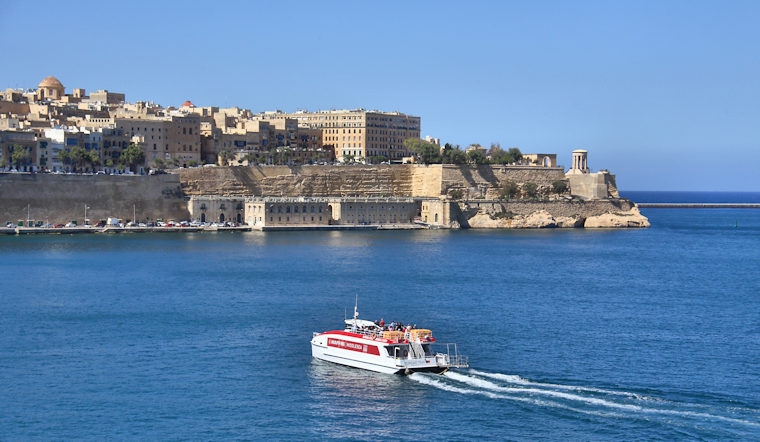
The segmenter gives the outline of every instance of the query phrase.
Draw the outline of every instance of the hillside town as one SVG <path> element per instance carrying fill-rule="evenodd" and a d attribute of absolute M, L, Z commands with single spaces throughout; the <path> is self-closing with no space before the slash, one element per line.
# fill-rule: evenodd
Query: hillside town
<path fill-rule="evenodd" d="M 638 212 L 634 203 L 619 198 L 614 176 L 605 170 L 591 174 L 585 149 L 573 150 L 570 170 L 557 164 L 557 154 L 525 154 L 514 148 L 468 146 L 464 151 L 429 137 L 420 139 L 421 118 L 402 113 L 360 109 L 286 113 L 281 111 L 255 113 L 242 108 L 197 107 L 190 100 L 175 108 L 146 102 L 128 103 L 124 94 L 101 90 L 90 93 L 76 87 L 70 94 L 56 77 L 45 77 L 34 90 L 7 89 L 0 94 L 0 171 L 2 180 L 0 214 L 17 227 L 67 223 L 89 226 L 92 217 L 106 223 L 110 218 L 159 223 L 162 219 L 241 225 L 258 229 L 308 229 L 364 226 L 402 228 L 417 226 L 440 228 L 646 227 L 648 223 Z M 144 180 L 88 180 L 92 178 L 133 175 Z M 162 180 L 146 180 L 150 175 L 162 175 Z"/>
<path fill-rule="evenodd" d="M 420 139 L 420 117 L 401 113 L 360 109 L 286 113 L 281 111 L 255 113 L 242 108 L 197 107 L 190 100 L 177 107 L 166 107 L 150 102 L 128 103 L 125 94 L 103 90 L 88 93 L 84 88 L 74 88 L 70 94 L 57 78 L 51 76 L 43 79 L 35 89 L 0 91 L 0 169 L 40 172 L 131 172 L 140 174 L 170 168 L 199 166 L 205 164 L 238 165 L 258 164 L 281 165 L 323 164 L 336 162 L 401 163 L 410 159 L 410 151 L 404 144 L 405 139 Z"/>

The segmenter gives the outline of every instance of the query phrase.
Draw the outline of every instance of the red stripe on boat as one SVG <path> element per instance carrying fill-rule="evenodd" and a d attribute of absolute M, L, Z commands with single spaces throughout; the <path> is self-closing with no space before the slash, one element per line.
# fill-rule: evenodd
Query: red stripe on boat
<path fill-rule="evenodd" d="M 379 356 L 379 349 L 377 346 L 333 338 L 328 338 L 327 343 L 328 346 L 347 350 L 365 353 Z"/>

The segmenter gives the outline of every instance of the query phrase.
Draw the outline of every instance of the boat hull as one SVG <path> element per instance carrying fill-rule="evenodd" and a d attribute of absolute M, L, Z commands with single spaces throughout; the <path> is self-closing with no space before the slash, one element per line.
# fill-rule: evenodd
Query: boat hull
<path fill-rule="evenodd" d="M 352 337 L 343 332 L 332 333 L 328 332 L 315 335 L 311 342 L 312 348 L 312 356 L 316 359 L 352 367 L 388 374 L 410 374 L 416 372 L 423 372 L 442 373 L 448 370 L 450 366 L 442 356 L 431 355 L 415 359 L 389 356 L 384 348 L 385 342 L 359 337 Z"/>

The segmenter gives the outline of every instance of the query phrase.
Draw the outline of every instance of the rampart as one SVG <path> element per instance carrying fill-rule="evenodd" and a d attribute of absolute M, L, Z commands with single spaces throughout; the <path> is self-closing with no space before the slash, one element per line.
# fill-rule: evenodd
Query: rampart
<path fill-rule="evenodd" d="M 618 198 L 613 176 L 594 182 L 594 191 L 601 196 L 595 199 L 571 198 L 571 190 L 557 195 L 552 188 L 558 181 L 569 183 L 562 168 L 518 166 L 394 165 L 344 165 L 340 166 L 263 166 L 201 167 L 175 170 L 171 173 L 151 176 L 69 175 L 0 173 L 0 222 L 30 219 L 47 223 L 83 222 L 87 205 L 87 216 L 92 222 L 114 216 L 124 220 L 152 221 L 158 219 L 191 219 L 186 200 L 193 196 L 278 197 L 381 197 L 414 198 L 422 200 L 420 214 L 423 221 L 444 227 L 468 227 L 561 226 L 604 226 L 614 221 L 587 221 L 589 217 L 622 213 L 637 210 L 632 202 Z M 502 189 L 508 181 L 521 188 L 527 183 L 535 184 L 536 195 L 530 197 L 524 193 L 506 201 Z M 644 225 L 645 219 L 633 222 L 626 218 L 613 222 Z M 518 220 L 541 213 L 543 218 L 539 220 Z"/>
<path fill-rule="evenodd" d="M 345 165 L 341 166 L 255 166 L 207 167 L 176 170 L 181 178 L 183 191 L 188 195 L 296 196 L 317 197 L 361 196 L 380 197 L 386 196 L 405 197 L 438 197 L 460 189 L 466 198 L 497 198 L 500 188 L 504 181 L 511 181 L 518 184 L 534 182 L 540 190 L 550 188 L 554 182 L 565 180 L 563 168 L 553 168 L 522 166 L 483 166 L 475 167 L 451 165 Z"/>
<path fill-rule="evenodd" d="M 87 217 L 94 225 L 98 220 L 113 217 L 128 220 L 133 219 L 133 215 L 139 220 L 153 221 L 160 218 L 169 219 L 188 219 L 189 215 L 178 175 L 170 174 L 151 176 L 68 175 L 13 173 L 2 173 L 0 177 L 0 220 L 4 225 L 6 221 L 16 222 L 29 219 L 46 223 L 64 223 L 75 220 L 82 226 L 85 215 L 85 206 L 87 206 Z"/>
<path fill-rule="evenodd" d="M 404 166 L 376 165 L 378 166 L 348 165 L 344 166 L 301 166 L 297 167 L 277 166 L 256 166 L 206 167 L 177 170 L 185 195 L 231 195 L 254 196 L 301 196 L 308 197 L 331 196 L 400 196 L 409 197 L 412 193 L 412 168 Z"/>

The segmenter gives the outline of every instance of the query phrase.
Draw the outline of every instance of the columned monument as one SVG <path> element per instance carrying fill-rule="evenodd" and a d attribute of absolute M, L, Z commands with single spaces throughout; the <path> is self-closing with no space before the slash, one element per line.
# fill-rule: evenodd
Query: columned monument
<path fill-rule="evenodd" d="M 572 164 L 571 168 L 568 172 L 568 174 L 585 174 L 589 173 L 588 165 L 588 161 L 587 157 L 588 153 L 586 150 L 581 150 L 579 149 L 572 152 Z"/>

